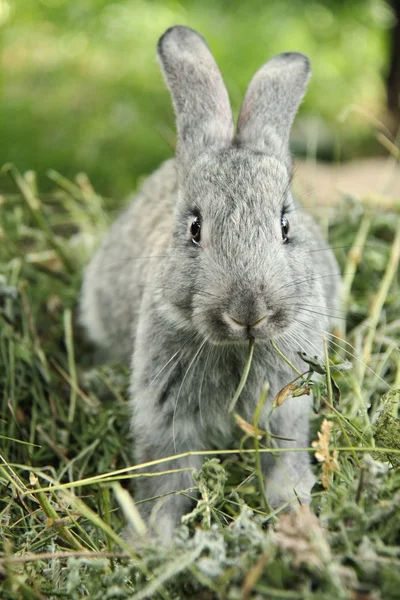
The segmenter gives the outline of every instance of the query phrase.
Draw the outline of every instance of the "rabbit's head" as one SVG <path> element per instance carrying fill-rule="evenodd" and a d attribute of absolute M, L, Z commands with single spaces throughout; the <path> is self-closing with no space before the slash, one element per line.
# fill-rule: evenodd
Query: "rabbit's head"
<path fill-rule="evenodd" d="M 310 250 L 313 246 L 312 235 L 302 221 L 302 215 L 291 196 L 291 162 L 289 143 L 291 126 L 309 80 L 310 68 L 308 58 L 298 53 L 282 54 L 267 62 L 254 76 L 249 86 L 239 115 L 236 134 L 233 130 L 232 116 L 228 95 L 217 66 L 203 38 L 190 28 L 177 26 L 168 30 L 159 41 L 158 52 L 163 72 L 172 96 L 177 119 L 177 156 L 179 195 L 175 211 L 174 228 L 165 276 L 168 280 L 166 292 L 176 324 L 183 328 L 195 330 L 211 342 L 222 343 L 246 340 L 250 337 L 261 339 L 277 338 L 296 328 L 296 324 L 307 320 L 301 308 L 312 295 L 316 305 L 324 303 L 321 279 L 315 276 Z"/>

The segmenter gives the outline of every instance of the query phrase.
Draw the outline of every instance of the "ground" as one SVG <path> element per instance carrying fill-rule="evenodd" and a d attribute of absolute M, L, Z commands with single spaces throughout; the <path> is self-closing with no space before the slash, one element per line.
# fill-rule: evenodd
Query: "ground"
<path fill-rule="evenodd" d="M 302 201 L 313 208 L 326 228 L 342 269 L 344 281 L 343 319 L 336 335 L 347 342 L 332 338 L 330 361 L 317 367 L 324 372 L 321 383 L 314 383 L 315 403 L 310 451 L 319 483 L 314 489 L 311 509 L 300 507 L 297 512 L 268 514 L 260 500 L 257 454 L 272 443 L 251 424 L 241 423 L 246 447 L 235 459 L 231 454 L 207 461 L 193 484 L 200 492 L 200 501 L 178 531 L 173 550 L 154 543 L 132 547 L 121 534 L 126 520 L 139 532 L 144 528 L 126 487 L 134 475 L 127 400 L 128 371 L 120 365 L 93 366 L 91 351 L 74 319 L 82 269 L 111 218 L 85 176 L 71 182 L 52 172 L 53 193 L 39 194 L 32 172 L 22 177 L 14 168 L 8 167 L 15 191 L 0 198 L 0 403 L 0 586 L 2 598 L 66 599 L 191 598 L 335 600 L 391 600 L 400 597 L 400 472 L 400 432 L 398 414 L 400 379 L 400 265 L 399 168 L 391 177 L 392 158 L 337 168 L 320 167 L 315 174 L 312 162 L 299 165 L 295 183 Z"/>

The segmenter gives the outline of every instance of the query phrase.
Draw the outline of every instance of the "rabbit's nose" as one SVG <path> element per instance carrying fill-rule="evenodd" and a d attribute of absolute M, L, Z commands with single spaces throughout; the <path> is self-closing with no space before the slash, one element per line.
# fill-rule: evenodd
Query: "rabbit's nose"
<path fill-rule="evenodd" d="M 256 319 L 251 319 L 251 323 L 249 318 L 249 321 L 240 320 L 227 313 L 223 313 L 223 317 L 225 321 L 233 330 L 250 329 L 254 329 L 264 324 L 265 320 L 268 318 L 268 314 L 264 314 L 264 315 Z"/>

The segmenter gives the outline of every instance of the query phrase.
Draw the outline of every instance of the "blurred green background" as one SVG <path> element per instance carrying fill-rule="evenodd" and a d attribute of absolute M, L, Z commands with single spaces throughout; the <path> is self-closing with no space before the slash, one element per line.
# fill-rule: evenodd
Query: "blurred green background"
<path fill-rule="evenodd" d="M 0 163 L 14 162 L 20 170 L 37 170 L 41 187 L 46 185 L 45 173 L 51 167 L 70 178 L 80 171 L 86 171 L 98 191 L 105 195 L 121 198 L 135 186 L 138 178 L 147 173 L 173 152 L 175 134 L 172 107 L 155 58 L 155 47 L 158 38 L 167 27 L 177 23 L 190 25 L 205 36 L 223 73 L 236 115 L 249 80 L 257 68 L 272 55 L 281 51 L 296 50 L 308 54 L 312 60 L 313 77 L 293 138 L 294 150 L 328 159 L 343 159 L 378 151 L 369 117 L 384 118 L 386 101 L 385 80 L 388 70 L 390 30 L 395 20 L 391 7 L 382 0 L 191 0 L 178 2 L 174 0 L 0 0 L 1 69 L 0 120 Z M 359 109 L 350 111 L 344 123 L 337 118 L 355 104 Z M 5 190 L 8 184 L 4 176 L 0 181 L 0 189 Z"/>

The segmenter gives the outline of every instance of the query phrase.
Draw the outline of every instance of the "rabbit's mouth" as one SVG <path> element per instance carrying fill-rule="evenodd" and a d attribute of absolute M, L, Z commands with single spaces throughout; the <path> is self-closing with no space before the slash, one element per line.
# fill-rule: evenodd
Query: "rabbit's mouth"
<path fill-rule="evenodd" d="M 233 341 L 246 341 L 250 339 L 264 339 L 268 325 L 269 317 L 267 313 L 256 318 L 246 319 L 245 318 L 239 319 L 228 313 L 222 313 L 222 322 L 227 326 L 227 332 L 229 336 L 229 340 L 233 338 Z"/>
<path fill-rule="evenodd" d="M 203 331 L 209 342 L 218 345 L 240 344 L 245 343 L 252 339 L 256 341 L 264 341 L 281 336 L 289 328 L 289 318 L 283 308 L 268 311 L 263 314 L 245 318 L 225 312 L 221 314 L 210 314 L 205 322 L 201 324 L 206 326 L 207 331 Z"/>

